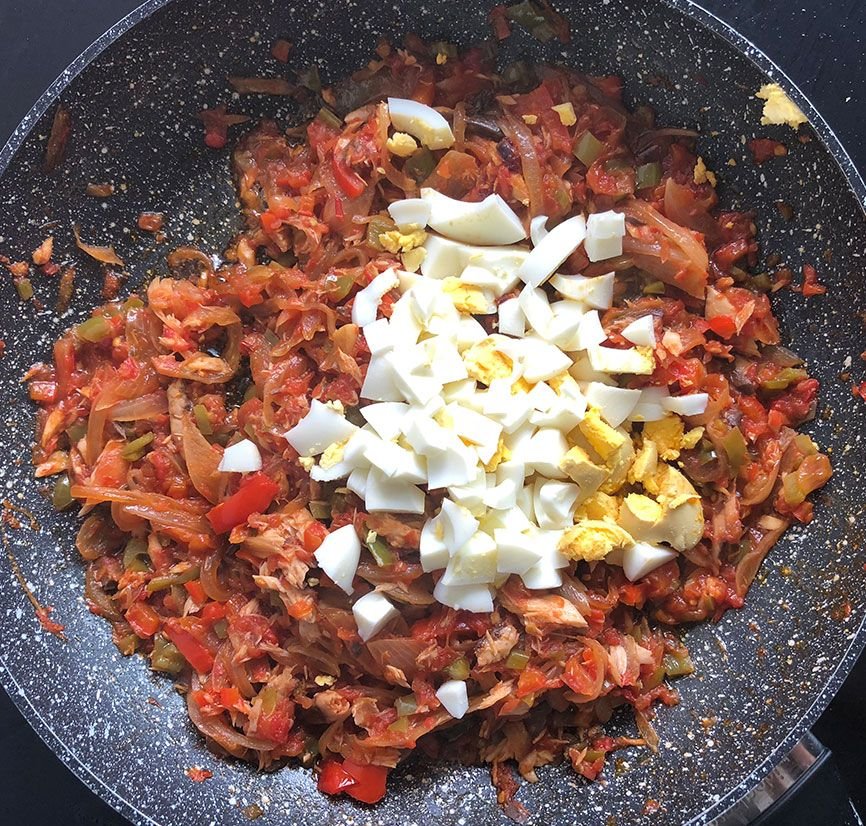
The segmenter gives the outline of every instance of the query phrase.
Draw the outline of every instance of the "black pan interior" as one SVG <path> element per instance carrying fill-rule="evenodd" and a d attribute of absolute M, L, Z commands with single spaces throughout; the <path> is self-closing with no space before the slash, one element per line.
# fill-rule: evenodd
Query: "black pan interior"
<path fill-rule="evenodd" d="M 485 824 L 502 822 L 485 769 L 409 763 L 395 774 L 389 798 L 374 810 L 316 795 L 310 772 L 292 768 L 268 775 L 211 756 L 187 722 L 180 698 L 139 659 L 123 660 L 112 647 L 107 625 L 87 612 L 81 596 L 83 572 L 73 546 L 75 518 L 53 513 L 28 465 L 33 412 L 18 378 L 34 360 L 48 358 L 51 340 L 99 301 L 100 272 L 73 249 L 70 223 L 79 222 L 86 240 L 114 244 L 131 272 L 129 288 L 164 269 L 164 255 L 172 246 L 193 244 L 219 252 L 238 221 L 226 152 L 206 150 L 196 112 L 224 101 L 232 111 L 294 123 L 303 116 L 287 98 L 233 97 L 224 82 L 225 74 L 277 74 L 282 68 L 268 56 L 271 40 L 284 35 L 296 44 L 290 63 L 298 69 L 315 62 L 330 81 L 364 64 L 381 33 L 396 41 L 406 31 L 467 45 L 485 38 L 488 3 L 441 4 L 345 2 L 294 4 L 259 0 L 230 4 L 194 0 L 154 1 L 136 15 L 142 22 L 120 36 L 71 83 L 56 86 L 74 119 L 67 160 L 48 178 L 39 171 L 52 111 L 41 116 L 0 155 L 0 253 L 24 258 L 51 229 L 57 250 L 79 264 L 74 308 L 62 318 L 20 303 L 9 278 L 0 279 L 0 335 L 6 342 L 0 393 L 6 412 L 0 425 L 0 475 L 10 501 L 33 508 L 43 530 L 11 532 L 12 549 L 27 579 L 68 630 L 66 644 L 41 631 L 5 557 L 0 559 L 0 680 L 38 731 L 83 780 L 136 823 L 247 824 L 246 806 L 258 803 L 270 823 L 410 823 Z M 777 253 L 794 266 L 815 263 L 829 294 L 808 300 L 786 292 L 774 300 L 787 339 L 823 382 L 822 404 L 811 432 L 830 451 L 837 473 L 820 497 L 813 525 L 791 531 L 766 563 L 744 610 L 688 632 L 699 673 L 680 684 L 682 705 L 659 711 L 660 752 L 625 751 L 605 784 L 587 785 L 564 767 L 540 770 L 541 782 L 518 795 L 538 824 L 617 824 L 706 822 L 743 794 L 821 711 L 863 643 L 857 635 L 866 612 L 866 557 L 862 537 L 865 404 L 851 396 L 851 381 L 863 379 L 864 255 L 866 251 L 862 185 L 827 128 L 812 110 L 811 142 L 801 145 L 790 130 L 759 126 L 761 103 L 753 97 L 769 63 L 741 42 L 734 47 L 723 27 L 684 1 L 559 2 L 572 22 L 573 43 L 539 45 L 520 32 L 506 45 L 505 56 L 566 61 L 591 73 L 618 73 L 626 78 L 629 102 L 655 105 L 661 123 L 700 128 L 702 157 L 720 174 L 723 203 L 758 210 L 763 251 Z M 778 137 L 791 147 L 787 158 L 755 167 L 744 142 L 755 135 Z M 165 211 L 168 240 L 162 246 L 134 228 L 140 210 Z M 84 196 L 87 182 L 114 181 L 118 194 L 105 202 Z M 35 293 L 50 309 L 57 283 L 37 275 Z M 192 765 L 211 769 L 214 778 L 195 785 L 183 773 Z M 797 218 L 786 224 L 775 207 L 777 199 L 792 205 Z M 646 801 L 657 801 L 661 809 L 651 815 Z"/>

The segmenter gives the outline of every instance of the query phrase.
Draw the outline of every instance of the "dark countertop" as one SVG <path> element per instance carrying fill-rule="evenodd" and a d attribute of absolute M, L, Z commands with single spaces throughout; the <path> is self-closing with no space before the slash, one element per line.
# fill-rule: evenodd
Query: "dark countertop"
<path fill-rule="evenodd" d="M 861 170 L 866 170 L 866 120 L 861 113 L 864 102 L 863 63 L 866 5 L 858 0 L 801 0 L 796 5 L 788 0 L 703 0 L 703 5 L 741 31 L 782 67 L 821 111 Z M 3 104 L 0 110 L 0 145 L 6 139 L 34 101 L 70 61 L 115 21 L 139 4 L 137 0 L 0 0 L 0 32 L 4 34 L 0 60 L 0 82 Z M 7 823 L 78 826 L 122 826 L 127 822 L 86 789 L 54 756 L 19 715 L 4 692 L 0 691 L 0 765 L 4 781 L 0 786 L 0 821 Z M 860 747 L 866 740 L 866 716 L 861 712 L 866 692 L 866 662 L 863 658 L 815 728 L 817 736 L 832 749 L 840 771 L 859 810 L 866 811 L 866 788 Z M 811 826 L 830 826 L 831 822 L 821 813 L 809 813 Z"/>

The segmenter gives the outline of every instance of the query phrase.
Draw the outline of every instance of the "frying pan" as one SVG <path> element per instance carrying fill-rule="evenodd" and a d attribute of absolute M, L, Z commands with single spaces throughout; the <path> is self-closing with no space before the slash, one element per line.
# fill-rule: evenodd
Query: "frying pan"
<path fill-rule="evenodd" d="M 766 561 L 743 610 L 686 632 L 698 673 L 678 683 L 682 704 L 659 710 L 660 752 L 628 751 L 604 784 L 586 785 L 565 766 L 542 769 L 540 783 L 522 788 L 519 797 L 537 824 L 705 824 L 737 802 L 786 755 L 824 708 L 866 641 L 866 560 L 861 527 L 866 405 L 852 397 L 845 373 L 866 347 L 859 308 L 866 308 L 864 186 L 843 149 L 821 117 L 771 62 L 725 25 L 687 0 L 564 0 L 558 4 L 572 22 L 573 43 L 540 45 L 518 32 L 504 47 L 504 58 L 563 60 L 588 72 L 624 75 L 630 102 L 654 105 L 663 124 L 698 127 L 706 135 L 699 147 L 710 168 L 721 171 L 723 205 L 757 210 L 763 249 L 793 264 L 816 263 L 829 292 L 812 300 L 788 293 L 773 300 L 787 342 L 801 353 L 823 385 L 818 417 L 808 429 L 834 460 L 835 476 L 819 497 L 813 524 L 790 530 Z M 50 87 L 1 152 L 0 246 L 13 257 L 25 257 L 51 230 L 60 256 L 73 249 L 71 223 L 78 222 L 87 241 L 113 242 L 130 270 L 130 287 L 161 271 L 170 246 L 192 243 L 219 252 L 239 225 L 226 152 L 206 150 L 196 115 L 204 106 L 228 101 L 231 110 L 295 123 L 305 116 L 289 99 L 253 96 L 231 101 L 225 74 L 276 74 L 268 46 L 279 35 L 294 41 L 293 67 L 316 63 L 327 81 L 365 64 L 380 33 L 396 41 L 405 31 L 467 45 L 487 37 L 488 1 L 460 4 L 381 3 L 339 0 L 294 6 L 262 0 L 231 4 L 192 0 L 150 0 L 104 35 Z M 181 698 L 139 658 L 122 659 L 111 643 L 107 624 L 88 613 L 82 599 L 83 570 L 74 548 L 75 517 L 53 512 L 28 463 L 34 412 L 18 379 L 34 360 L 49 357 L 51 340 L 100 301 L 98 270 L 70 251 L 79 269 L 74 307 L 62 318 L 19 301 L 9 279 L 0 280 L 0 335 L 6 343 L 0 387 L 6 414 L 0 422 L 0 475 L 10 502 L 32 509 L 40 530 L 7 530 L 9 548 L 29 584 L 66 627 L 66 643 L 41 630 L 5 556 L 0 555 L 0 680 L 27 720 L 80 779 L 136 824 L 247 824 L 250 804 L 259 804 L 268 823 L 458 823 L 478 826 L 503 822 L 486 769 L 409 761 L 393 774 L 388 798 L 374 809 L 319 796 L 310 772 L 292 766 L 270 775 L 212 756 L 187 721 Z M 809 143 L 800 144 L 788 129 L 759 127 L 760 103 L 752 95 L 769 75 L 783 84 L 810 118 Z M 69 107 L 75 125 L 65 161 L 49 176 L 39 171 L 56 99 Z M 787 158 L 755 167 L 743 140 L 759 134 L 782 139 L 792 148 Z M 162 245 L 134 229 L 137 214 L 146 208 L 165 212 L 168 241 Z M 84 196 L 87 182 L 114 181 L 117 194 L 106 202 Z M 39 276 L 35 289 L 47 308 L 54 305 L 54 284 Z M 183 773 L 194 765 L 214 771 L 207 783 L 191 783 Z M 774 202 L 794 206 L 797 219 L 786 224 Z M 631 731 L 626 718 L 612 721 L 614 731 Z"/>

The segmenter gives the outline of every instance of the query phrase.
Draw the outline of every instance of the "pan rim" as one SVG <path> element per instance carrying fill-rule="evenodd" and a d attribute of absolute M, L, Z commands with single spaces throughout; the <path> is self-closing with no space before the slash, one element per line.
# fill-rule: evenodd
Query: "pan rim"
<path fill-rule="evenodd" d="M 693 0 L 660 0 L 664 4 L 722 39 L 772 80 L 778 82 L 806 115 L 810 124 L 838 167 L 856 199 L 862 215 L 866 220 L 866 183 L 838 136 L 811 101 L 781 67 L 753 43 L 729 24 Z M 683 826 L 696 826 L 709 823 L 732 808 L 768 774 L 802 737 L 825 709 L 848 675 L 866 645 L 866 614 L 852 634 L 850 644 L 810 706 L 765 760 L 740 782 Z M 17 126 L 0 151 L 0 179 L 4 175 L 37 122 L 76 78 L 100 55 L 131 29 L 176 0 L 146 0 L 103 33 L 64 69 L 39 97 Z M 0 654 L 0 683 L 27 722 L 64 765 L 90 790 L 133 823 L 150 826 L 160 826 L 157 822 L 96 775 L 43 717 L 20 686 Z"/>

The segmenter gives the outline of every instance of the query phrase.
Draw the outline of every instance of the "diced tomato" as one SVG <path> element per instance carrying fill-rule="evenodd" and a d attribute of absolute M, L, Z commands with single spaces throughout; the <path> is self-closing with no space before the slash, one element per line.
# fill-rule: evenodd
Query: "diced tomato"
<path fill-rule="evenodd" d="M 535 666 L 529 665 L 521 672 L 517 686 L 514 692 L 514 696 L 519 698 L 561 685 L 561 681 L 557 678 L 548 678 L 546 674 L 539 668 Z"/>
<path fill-rule="evenodd" d="M 606 195 L 617 198 L 633 194 L 635 189 L 635 169 L 626 162 L 615 159 L 606 160 L 600 157 L 591 166 L 587 172 L 586 179 L 587 184 L 592 191 L 599 195 Z"/>
<path fill-rule="evenodd" d="M 162 620 L 158 613 L 150 606 L 142 602 L 136 602 L 125 612 L 125 618 L 138 637 L 145 638 L 152 637 L 159 629 L 162 623 Z"/>
<path fill-rule="evenodd" d="M 342 764 L 336 759 L 330 758 L 323 761 L 320 765 L 320 771 L 317 783 L 317 787 L 320 792 L 331 795 L 337 795 L 356 785 L 358 781 L 344 769 Z"/>
<path fill-rule="evenodd" d="M 279 697 L 270 712 L 262 711 L 258 719 L 256 730 L 257 735 L 278 744 L 283 744 L 287 741 L 294 722 L 294 714 L 295 704 L 286 697 Z"/>
<path fill-rule="evenodd" d="M 561 680 L 578 695 L 592 695 L 597 694 L 597 687 L 599 675 L 599 664 L 590 647 L 585 647 L 581 652 L 570 657 L 566 664 Z"/>
<path fill-rule="evenodd" d="M 358 764 L 346 759 L 343 763 L 343 770 L 357 782 L 344 790 L 351 797 L 362 802 L 370 804 L 376 803 L 384 797 L 389 769 L 383 766 Z"/>
<path fill-rule="evenodd" d="M 226 709 L 236 709 L 242 702 L 242 698 L 238 689 L 233 686 L 222 688 L 219 690 L 220 702 Z"/>
<path fill-rule="evenodd" d="M 754 163 L 761 164 L 774 157 L 781 157 L 787 155 L 787 147 L 780 142 L 772 139 L 762 138 L 757 138 L 749 141 L 748 146 L 753 155 Z"/>
<path fill-rule="evenodd" d="M 712 331 L 723 338 L 728 338 L 737 332 L 736 322 L 729 316 L 716 316 L 708 320 L 708 325 Z"/>
<path fill-rule="evenodd" d="M 267 210 L 261 214 L 260 221 L 262 228 L 267 232 L 272 233 L 277 231 L 282 225 L 282 219 L 269 210 Z"/>
<path fill-rule="evenodd" d="M 218 602 L 208 602 L 199 612 L 202 619 L 209 624 L 213 624 L 226 616 L 226 604 Z"/>
<path fill-rule="evenodd" d="M 316 550 L 322 543 L 328 534 L 328 530 L 321 522 L 314 520 L 307 524 L 304 530 L 303 539 L 303 543 L 305 550 L 312 552 Z"/>
<path fill-rule="evenodd" d="M 199 618 L 189 616 L 177 618 L 173 617 L 165 621 L 165 634 L 195 670 L 200 673 L 207 673 L 212 669 L 214 662 L 214 656 L 206 639 L 207 627 Z"/>
<path fill-rule="evenodd" d="M 237 492 L 207 512 L 207 518 L 216 533 L 224 533 L 245 522 L 252 514 L 265 512 L 279 492 L 279 486 L 262 472 L 249 475 L 243 482 Z"/>

